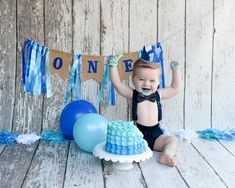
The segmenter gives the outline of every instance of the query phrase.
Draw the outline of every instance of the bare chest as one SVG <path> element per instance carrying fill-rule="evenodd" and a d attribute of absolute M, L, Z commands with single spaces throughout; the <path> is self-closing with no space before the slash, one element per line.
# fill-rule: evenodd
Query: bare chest
<path fill-rule="evenodd" d="M 152 126 L 157 124 L 158 122 L 158 109 L 157 104 L 156 102 L 144 101 L 142 102 L 137 104 L 137 115 L 138 119 L 137 122 L 143 125 L 148 126 Z"/>

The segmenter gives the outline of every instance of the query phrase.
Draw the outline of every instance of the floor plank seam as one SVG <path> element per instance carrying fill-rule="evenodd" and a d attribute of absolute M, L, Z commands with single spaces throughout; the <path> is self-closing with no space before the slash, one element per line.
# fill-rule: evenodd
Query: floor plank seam
<path fill-rule="evenodd" d="M 188 188 L 190 188 L 189 184 L 187 182 L 184 178 L 177 166 L 175 167 L 177 171 L 185 183 Z"/>
<path fill-rule="evenodd" d="M 6 145 L 5 145 L 0 154 L 0 158 L 1 156 L 4 151 L 6 147 Z"/>
<path fill-rule="evenodd" d="M 223 143 L 222 143 L 218 140 L 217 141 L 230 153 L 234 158 L 235 156 Z"/>
<path fill-rule="evenodd" d="M 229 188 L 229 187 L 218 173 L 209 162 L 200 152 L 196 147 L 197 146 L 194 146 L 191 142 L 191 144 L 193 147 L 198 153 L 205 161 L 211 168 L 215 173 L 224 185 L 228 188 Z"/>
<path fill-rule="evenodd" d="M 145 178 L 143 174 L 143 172 L 139 163 L 137 163 L 141 173 L 142 178 L 144 183 L 144 187 L 147 188 L 148 188 Z"/>
<path fill-rule="evenodd" d="M 106 182 L 104 168 L 104 159 L 102 159 L 101 162 L 102 170 L 103 180 L 104 184 L 104 188 L 106 188 Z"/>
<path fill-rule="evenodd" d="M 39 143 L 42 141 L 39 140 L 36 147 L 34 151 L 30 162 L 27 170 L 24 177 L 21 185 L 20 188 L 22 188 L 26 179 L 28 173 L 30 168 L 35 155 L 37 150 L 39 146 Z"/>
<path fill-rule="evenodd" d="M 64 188 L 65 184 L 67 169 L 68 161 L 70 149 L 71 141 L 69 141 L 67 152 L 66 160 L 65 167 L 64 175 L 63 180 L 62 187 Z"/>

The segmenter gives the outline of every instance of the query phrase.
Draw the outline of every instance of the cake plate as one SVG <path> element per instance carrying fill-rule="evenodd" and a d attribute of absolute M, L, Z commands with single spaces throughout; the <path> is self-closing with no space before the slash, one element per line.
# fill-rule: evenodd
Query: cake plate
<path fill-rule="evenodd" d="M 137 162 L 144 161 L 151 158 L 153 154 L 149 147 L 147 147 L 147 149 L 144 153 L 132 155 L 119 155 L 110 153 L 106 151 L 105 150 L 105 143 L 107 142 L 102 142 L 95 146 L 95 147 L 93 151 L 93 155 L 99 158 L 99 159 L 103 159 L 107 161 L 112 161 L 112 164 L 113 168 L 120 170 L 128 170 L 132 168 L 133 168 L 133 162 Z"/>

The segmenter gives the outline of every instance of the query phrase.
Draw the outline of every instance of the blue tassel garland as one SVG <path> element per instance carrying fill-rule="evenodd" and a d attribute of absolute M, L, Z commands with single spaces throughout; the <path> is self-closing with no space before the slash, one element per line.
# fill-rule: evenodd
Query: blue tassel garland
<path fill-rule="evenodd" d="M 43 133 L 42 131 L 41 138 L 42 140 L 51 144 L 55 144 L 64 143 L 65 141 L 65 140 L 61 132 L 57 131 L 44 131 Z"/>
<path fill-rule="evenodd" d="M 4 144 L 9 145 L 14 143 L 19 134 L 15 133 L 12 133 L 5 131 L 1 132 L 0 133 L 0 144 Z"/>

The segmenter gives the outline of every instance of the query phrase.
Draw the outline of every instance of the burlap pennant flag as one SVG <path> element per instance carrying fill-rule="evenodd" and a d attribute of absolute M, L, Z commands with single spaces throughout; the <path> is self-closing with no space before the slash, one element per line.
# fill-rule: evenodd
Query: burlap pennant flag
<path fill-rule="evenodd" d="M 120 78 L 121 80 L 125 80 L 129 78 L 130 74 L 131 76 L 133 72 L 133 68 L 135 61 L 139 59 L 138 52 L 133 52 L 125 54 L 122 58 L 119 59 L 118 69 L 119 69 Z"/>
<path fill-rule="evenodd" d="M 68 80 L 69 74 L 69 69 L 71 64 L 72 58 L 72 54 L 63 52 L 62 51 L 54 50 L 50 50 L 50 69 L 52 74 L 57 74 L 64 80 Z"/>
<path fill-rule="evenodd" d="M 82 58 L 82 69 L 81 80 L 84 81 L 91 79 L 93 79 L 99 82 L 100 83 L 102 82 L 104 69 L 104 56 L 99 56 L 83 55 Z"/>

